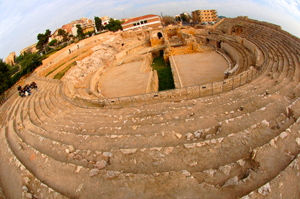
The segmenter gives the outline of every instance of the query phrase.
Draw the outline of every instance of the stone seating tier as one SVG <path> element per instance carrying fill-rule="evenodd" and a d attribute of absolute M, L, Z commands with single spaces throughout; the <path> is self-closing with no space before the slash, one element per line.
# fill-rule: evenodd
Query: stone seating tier
<path fill-rule="evenodd" d="M 255 44 L 262 52 L 265 60 L 261 68 L 261 74 L 251 82 L 226 93 L 201 98 L 145 105 L 140 107 L 117 109 L 87 109 L 76 106 L 66 101 L 62 93 L 59 81 L 51 81 L 45 78 L 33 77 L 39 86 L 38 92 L 33 91 L 31 97 L 10 99 L 6 103 L 13 104 L 7 112 L 7 120 L 1 131 L 0 138 L 0 151 L 1 158 L 0 184 L 6 198 L 125 198 L 181 197 L 193 198 L 197 197 L 204 198 L 220 197 L 225 198 L 260 198 L 289 197 L 291 192 L 299 195 L 299 189 L 292 184 L 299 184 L 300 121 L 299 68 L 299 40 L 276 28 L 264 24 L 246 20 L 243 32 L 240 36 Z M 243 56 L 245 65 L 239 70 L 248 70 L 250 61 L 247 57 L 248 51 L 236 44 L 232 44 Z M 231 21 L 223 20 L 225 25 Z"/>

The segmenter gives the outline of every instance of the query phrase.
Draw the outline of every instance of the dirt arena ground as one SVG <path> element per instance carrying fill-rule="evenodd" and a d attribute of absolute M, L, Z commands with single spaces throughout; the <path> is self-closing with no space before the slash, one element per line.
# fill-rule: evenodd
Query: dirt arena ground
<path fill-rule="evenodd" d="M 140 73 L 140 68 L 142 64 L 142 62 L 134 62 L 112 68 L 103 76 L 100 87 L 102 95 L 108 98 L 126 96 L 141 94 L 146 92 L 146 90 L 150 73 L 150 72 L 143 74 Z"/>
<path fill-rule="evenodd" d="M 203 84 L 215 81 L 222 80 L 224 77 L 224 71 L 228 68 L 228 64 L 226 60 L 222 56 L 215 52 L 207 52 L 203 53 L 198 53 L 192 54 L 178 55 L 174 56 L 174 58 L 178 72 L 179 76 L 180 76 L 183 87 L 191 86 L 201 84 Z"/>

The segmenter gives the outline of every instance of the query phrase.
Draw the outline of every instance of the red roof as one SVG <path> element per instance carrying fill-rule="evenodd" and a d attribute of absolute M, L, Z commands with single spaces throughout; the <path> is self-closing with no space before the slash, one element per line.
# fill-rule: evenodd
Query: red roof
<path fill-rule="evenodd" d="M 151 14 L 147 15 L 139 17 L 133 18 L 122 24 L 123 25 L 129 24 L 129 23 L 142 20 L 145 19 L 153 17 L 159 17 L 159 15 L 154 15 Z"/>
<path fill-rule="evenodd" d="M 72 25 L 70 24 L 66 24 L 62 26 L 61 29 L 64 29 L 66 32 L 71 33 L 72 31 Z"/>

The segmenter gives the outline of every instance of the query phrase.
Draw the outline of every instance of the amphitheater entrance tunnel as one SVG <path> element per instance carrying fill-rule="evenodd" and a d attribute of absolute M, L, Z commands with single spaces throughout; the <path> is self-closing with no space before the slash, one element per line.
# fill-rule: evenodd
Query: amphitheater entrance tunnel
<path fill-rule="evenodd" d="M 161 32 L 158 32 L 157 35 L 160 40 L 163 36 Z"/>

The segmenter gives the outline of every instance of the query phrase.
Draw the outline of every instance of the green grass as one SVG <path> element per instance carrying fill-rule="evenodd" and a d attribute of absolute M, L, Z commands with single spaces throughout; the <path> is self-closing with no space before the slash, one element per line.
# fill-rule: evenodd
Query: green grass
<path fill-rule="evenodd" d="M 45 77 L 46 77 L 52 73 L 66 63 L 67 62 L 65 62 L 61 64 L 53 70 L 48 73 Z"/>
<path fill-rule="evenodd" d="M 55 79 L 61 79 L 69 69 L 73 66 L 77 65 L 76 61 L 73 62 L 66 67 L 55 75 L 54 78 Z"/>
<path fill-rule="evenodd" d="M 42 55 L 39 59 L 41 61 L 48 58 L 50 56 L 56 53 L 58 50 L 55 50 L 47 54 Z"/>
<path fill-rule="evenodd" d="M 159 83 L 159 91 L 167 90 L 176 88 L 175 87 L 174 82 L 171 69 L 170 64 L 167 65 L 165 64 L 163 56 L 159 56 L 161 57 L 155 58 L 153 60 L 152 68 L 157 71 L 158 75 Z"/>

